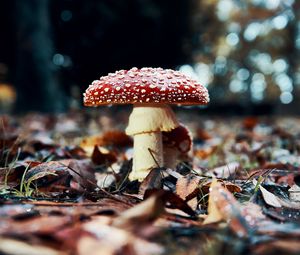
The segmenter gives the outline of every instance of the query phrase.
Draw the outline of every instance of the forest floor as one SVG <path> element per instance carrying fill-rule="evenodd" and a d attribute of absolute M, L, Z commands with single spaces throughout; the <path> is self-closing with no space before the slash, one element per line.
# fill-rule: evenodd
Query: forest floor
<path fill-rule="evenodd" d="M 152 170 L 143 182 L 129 181 L 128 176 L 131 170 L 132 140 L 123 131 L 126 127 L 128 112 L 115 112 L 110 108 L 89 113 L 75 112 L 53 116 L 32 113 L 21 117 L 4 115 L 0 116 L 0 254 L 77 254 L 81 255 L 146 254 L 205 254 L 209 255 L 226 254 L 300 254 L 300 119 L 292 117 L 251 117 L 239 118 L 201 117 L 195 113 L 177 112 L 178 117 L 193 133 L 193 151 L 179 159 L 175 169 L 167 169 L 158 167 Z"/>

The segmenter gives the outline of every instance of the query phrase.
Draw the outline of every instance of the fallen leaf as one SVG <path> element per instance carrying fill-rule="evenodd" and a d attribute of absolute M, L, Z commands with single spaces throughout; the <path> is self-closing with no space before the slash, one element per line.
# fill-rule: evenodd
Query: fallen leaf
<path fill-rule="evenodd" d="M 196 138 L 202 140 L 202 141 L 207 140 L 212 138 L 212 137 L 205 129 L 199 128 L 198 127 L 196 134 Z"/>
<path fill-rule="evenodd" d="M 27 234 L 31 233 L 40 234 L 51 234 L 65 226 L 71 223 L 72 223 L 72 221 L 71 217 L 67 216 L 56 216 L 52 215 L 54 216 L 39 216 L 23 220 L 13 221 L 7 221 L 7 219 L 4 219 L 0 220 L 1 229 L 0 230 L 0 234 L 16 234 L 21 235 L 27 233 Z"/>
<path fill-rule="evenodd" d="M 124 147 L 128 147 L 132 146 L 132 138 L 125 133 L 124 131 L 115 130 L 112 130 L 105 132 L 102 136 L 103 145 L 100 144 L 100 146 L 111 146 Z"/>
<path fill-rule="evenodd" d="M 98 146 L 95 146 L 93 152 L 91 156 L 92 162 L 97 165 L 110 165 L 118 160 L 115 154 L 109 151 L 106 151 L 100 150 Z"/>
<path fill-rule="evenodd" d="M 201 178 L 193 174 L 189 174 L 186 176 L 184 176 L 178 179 L 176 183 L 176 194 L 183 199 L 184 199 L 193 192 L 194 192 L 194 190 L 199 188 L 199 183 L 201 180 Z"/>
<path fill-rule="evenodd" d="M 164 212 L 164 202 L 159 195 L 152 195 L 147 199 L 139 204 L 129 209 L 124 212 L 118 217 L 114 219 L 112 225 L 116 227 L 128 229 L 140 228 L 142 226 L 150 223 L 157 218 L 160 214 Z"/>
<path fill-rule="evenodd" d="M 192 194 L 196 193 L 199 194 L 200 192 L 199 185 L 201 180 L 198 176 L 191 174 L 188 175 L 180 178 L 179 178 L 176 183 L 176 194 L 181 198 L 184 200 Z M 193 197 L 188 203 L 189 207 L 190 205 L 193 210 L 196 210 L 198 202 L 196 197 Z"/>
<path fill-rule="evenodd" d="M 247 236 L 249 231 L 249 227 L 247 223 L 242 214 L 241 206 L 238 202 L 230 192 L 224 188 L 222 186 L 215 178 L 211 184 L 209 196 L 208 209 L 208 215 L 203 223 L 204 224 L 216 223 L 223 220 L 227 221 L 231 229 L 239 236 Z"/>
<path fill-rule="evenodd" d="M 162 187 L 162 169 L 158 168 L 153 168 L 142 182 L 140 185 L 139 190 L 139 195 L 142 197 L 140 198 L 144 197 L 146 191 L 148 190 L 157 189 L 161 189 Z"/>
<path fill-rule="evenodd" d="M 69 160 L 51 161 L 42 163 L 28 170 L 25 177 L 26 181 L 36 182 L 37 187 L 49 187 L 50 190 L 55 188 L 54 182 L 56 185 L 60 184 L 65 185 L 69 177 L 73 177 L 73 178 L 78 184 L 77 190 L 78 188 L 81 192 L 82 189 L 93 189 L 96 187 L 96 183 L 94 175 L 94 171 L 90 164 L 90 160 L 83 160 L 67 159 Z"/>
<path fill-rule="evenodd" d="M 279 237 L 291 237 L 294 239 L 298 239 L 299 241 L 300 235 L 300 229 L 298 224 L 286 223 L 274 224 L 274 222 L 267 222 L 266 224 L 262 224 L 258 225 L 258 232 L 263 235 L 268 235 L 266 236 L 274 238 Z"/>
<path fill-rule="evenodd" d="M 279 198 L 272 193 L 267 190 L 259 184 L 258 183 L 255 179 L 253 179 L 253 183 L 255 186 L 259 185 L 259 188 L 261 192 L 265 202 L 269 205 L 275 207 L 280 207 L 282 206 Z"/>
<path fill-rule="evenodd" d="M 116 182 L 116 178 L 114 174 L 110 173 L 95 173 L 95 178 L 97 182 L 97 186 L 100 188 L 107 188 L 111 186 Z"/>
<path fill-rule="evenodd" d="M 194 155 L 199 158 L 202 159 L 206 159 L 210 156 L 216 151 L 217 147 L 213 146 L 212 147 L 208 147 L 194 150 Z"/>
<path fill-rule="evenodd" d="M 217 198 L 214 197 L 214 190 L 219 187 L 218 181 L 214 180 L 211 182 L 210 189 L 208 204 L 208 209 L 207 207 L 208 214 L 205 220 L 204 220 L 203 224 L 208 224 L 218 222 L 223 220 L 224 218 L 224 217 L 221 211 L 220 211 L 216 202 L 217 202 Z"/>
<path fill-rule="evenodd" d="M 289 197 L 292 202 L 300 202 L 300 187 L 298 185 L 294 184 L 288 191 L 289 193 Z"/>
<path fill-rule="evenodd" d="M 277 178 L 276 183 L 280 185 L 287 185 L 291 187 L 292 186 L 295 184 L 294 177 L 295 179 L 295 174 L 293 173 L 291 173 L 284 176 L 281 176 Z"/>
<path fill-rule="evenodd" d="M 40 254 L 47 255 L 67 255 L 67 253 L 60 251 L 56 250 L 52 248 L 40 245 L 35 245 L 20 241 L 8 238 L 5 238 L 1 237 L 0 240 L 0 251 L 4 253 L 2 254 L 19 255 L 29 255 L 27 254 L 34 255 L 42 255 Z"/>
<path fill-rule="evenodd" d="M 296 208 L 298 209 L 284 207 L 278 208 L 268 207 L 270 208 L 265 208 L 264 211 L 265 214 L 272 219 L 274 219 L 280 222 L 289 222 L 293 223 L 300 224 L 300 217 L 299 208 Z"/>
<path fill-rule="evenodd" d="M 188 175 L 179 177 L 176 184 L 176 192 L 179 196 L 187 201 L 189 201 L 199 195 L 204 195 L 208 193 L 211 182 L 212 181 L 207 178 L 198 176 L 194 174 L 190 174 Z M 228 181 L 218 180 L 226 189 L 233 193 L 237 192 L 241 192 L 242 190 L 239 186 Z M 193 209 L 195 209 L 194 206 Z"/>
<path fill-rule="evenodd" d="M 66 170 L 66 166 L 61 163 L 61 162 L 53 161 L 49 161 L 51 162 L 47 162 L 39 164 L 33 167 L 28 170 L 25 176 L 25 180 L 28 182 L 32 182 L 36 184 L 37 187 L 50 187 L 50 185 L 55 184 L 61 184 L 65 184 L 69 175 L 70 175 L 68 171 Z M 55 185 L 52 185 L 54 186 L 50 189 L 55 188 Z M 66 161 L 62 161 L 65 163 L 66 163 Z"/>
<path fill-rule="evenodd" d="M 300 244 L 298 240 L 271 240 L 271 241 L 260 244 L 257 245 L 254 249 L 254 254 L 257 255 L 274 254 L 274 251 L 276 251 L 276 254 L 286 254 L 284 255 L 291 254 L 295 254 L 293 255 L 299 254 L 300 248 Z"/>
<path fill-rule="evenodd" d="M 243 126 L 245 129 L 252 130 L 258 123 L 258 118 L 256 117 L 248 117 L 244 119 L 243 122 Z"/>
<path fill-rule="evenodd" d="M 147 190 L 145 193 L 144 199 L 145 198 L 147 198 L 153 195 L 160 197 L 160 198 L 168 207 L 173 208 L 179 209 L 191 216 L 196 216 L 195 212 L 194 211 L 187 203 L 187 202 L 174 193 L 170 191 L 166 190 L 157 190 L 153 189 L 155 190 Z"/>
<path fill-rule="evenodd" d="M 105 251 L 106 249 L 109 253 L 107 254 L 120 254 L 129 255 L 133 254 L 138 255 L 144 255 L 161 254 L 164 250 L 160 245 L 147 241 L 139 237 L 133 233 L 116 227 L 114 224 L 113 226 L 107 225 L 110 222 L 102 219 L 104 217 L 96 218 L 96 219 L 84 224 L 83 227 L 84 230 L 92 234 L 97 238 L 98 244 L 100 244 L 100 249 L 103 245 Z M 98 247 L 96 243 L 94 243 L 93 246 Z M 103 253 L 92 253 L 96 255 Z M 81 246 L 78 250 L 83 250 Z M 89 242 L 91 246 L 91 238 Z M 85 252 L 81 254 L 86 254 Z"/>
<path fill-rule="evenodd" d="M 80 239 L 86 237 L 93 237 L 93 235 L 85 230 L 83 228 L 81 224 L 75 224 L 68 227 L 63 228 L 53 233 L 53 237 L 58 241 L 64 249 L 64 250 L 71 251 L 72 254 L 77 252 L 75 251 L 78 250 L 78 244 Z"/>
<path fill-rule="evenodd" d="M 266 216 L 264 215 L 262 207 L 254 203 L 248 201 L 248 202 L 243 203 L 241 206 L 241 214 L 245 219 L 247 223 L 250 227 L 256 227 L 260 225 L 267 220 Z"/>
<path fill-rule="evenodd" d="M 124 147 L 128 147 L 132 146 L 132 140 L 130 136 L 126 135 L 123 131 L 115 130 L 110 130 L 101 135 L 92 136 L 86 137 L 82 140 L 80 146 L 84 149 L 89 151 L 91 149 L 89 148 L 94 148 L 94 146 L 105 146 L 103 147 L 109 146 Z"/>
<path fill-rule="evenodd" d="M 237 170 L 240 166 L 241 165 L 237 162 L 232 162 L 223 166 L 217 167 L 211 170 L 215 175 L 215 176 L 219 178 L 223 178 L 225 179 L 231 176 L 236 174 Z"/>
<path fill-rule="evenodd" d="M 77 251 L 79 255 L 112 255 L 116 254 L 116 250 L 117 250 L 121 249 L 119 248 L 121 247 L 113 245 L 108 242 L 107 243 L 103 242 L 99 242 L 96 238 L 88 236 L 84 236 L 78 240 L 77 249 Z"/>
<path fill-rule="evenodd" d="M 0 220 L 2 217 L 2 219 L 11 217 L 13 218 L 19 216 L 17 215 L 22 215 L 26 214 L 31 211 L 34 210 L 33 207 L 33 205 L 27 204 L 5 204 L 1 206 L 0 215 Z"/>

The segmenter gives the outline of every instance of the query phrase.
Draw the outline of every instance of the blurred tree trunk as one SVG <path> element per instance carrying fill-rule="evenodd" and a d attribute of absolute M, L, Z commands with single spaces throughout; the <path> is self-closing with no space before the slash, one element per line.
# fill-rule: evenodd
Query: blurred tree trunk
<path fill-rule="evenodd" d="M 51 26 L 49 14 L 49 0 L 15 0 L 16 14 L 17 42 L 17 56 L 16 79 L 16 84 L 18 96 L 17 109 L 18 111 L 34 110 L 48 112 L 60 111 L 63 110 L 64 104 L 63 96 L 56 78 L 56 70 L 52 63 L 53 51 L 53 46 L 51 38 Z"/>

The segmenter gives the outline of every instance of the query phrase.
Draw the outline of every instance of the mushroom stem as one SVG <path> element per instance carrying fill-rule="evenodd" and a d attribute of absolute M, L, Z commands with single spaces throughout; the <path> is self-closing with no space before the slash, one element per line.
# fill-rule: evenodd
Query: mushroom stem
<path fill-rule="evenodd" d="M 154 132 L 134 135 L 134 151 L 132 171 L 129 177 L 132 180 L 139 179 L 137 180 L 142 180 L 146 177 L 149 172 L 149 170 L 155 167 L 159 167 L 163 166 L 163 155 L 162 150 L 163 152 L 162 141 L 162 135 L 160 131 Z"/>
<path fill-rule="evenodd" d="M 135 104 L 132 112 L 129 118 L 129 123 L 125 133 L 134 137 L 133 167 L 129 179 L 132 180 L 143 180 L 147 175 L 151 169 L 160 166 L 161 168 L 164 164 L 163 155 L 162 134 L 161 131 L 169 131 L 176 128 L 179 124 L 174 113 L 170 107 L 166 105 L 153 105 L 151 104 L 147 105 Z"/>

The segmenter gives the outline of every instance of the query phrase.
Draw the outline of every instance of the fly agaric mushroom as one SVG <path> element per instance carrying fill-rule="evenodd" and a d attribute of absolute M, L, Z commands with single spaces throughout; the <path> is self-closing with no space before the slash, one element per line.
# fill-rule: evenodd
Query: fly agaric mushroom
<path fill-rule="evenodd" d="M 180 123 L 180 125 L 176 128 L 169 132 L 162 132 L 163 143 L 164 157 L 164 166 L 168 168 L 174 169 L 176 166 L 177 162 L 177 158 L 186 156 L 189 151 L 191 150 L 192 146 L 192 137 L 190 132 L 187 127 Z"/>
<path fill-rule="evenodd" d="M 133 110 L 129 118 L 129 123 L 126 129 L 126 134 L 134 136 L 134 144 L 133 167 L 132 171 L 129 177 L 131 181 L 136 179 L 140 180 L 144 179 L 151 169 L 158 166 L 164 166 L 162 139 L 162 131 L 168 132 L 180 126 L 169 104 L 196 105 L 203 105 L 208 103 L 209 97 L 207 89 L 196 81 L 189 78 L 180 72 L 169 69 L 155 68 L 133 68 L 129 70 L 121 70 L 103 77 L 95 81 L 89 86 L 84 94 L 84 102 L 85 106 L 94 106 L 114 104 L 133 104 Z"/>

